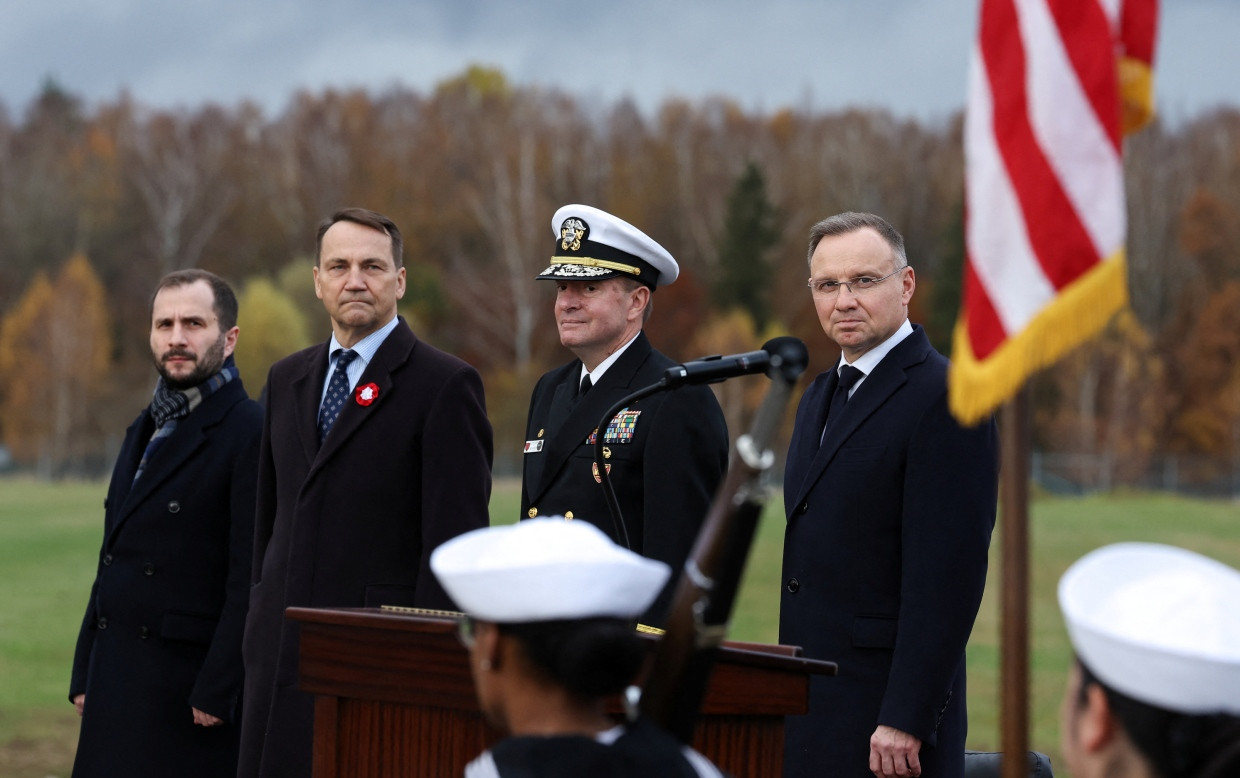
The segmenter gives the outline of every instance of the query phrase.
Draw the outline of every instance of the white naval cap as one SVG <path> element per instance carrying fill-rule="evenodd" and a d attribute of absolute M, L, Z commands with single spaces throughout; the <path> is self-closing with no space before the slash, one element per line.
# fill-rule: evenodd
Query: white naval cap
<path fill-rule="evenodd" d="M 536 277 L 541 280 L 602 280 L 615 277 L 627 277 L 640 281 L 652 289 L 675 281 L 679 273 L 678 264 L 669 252 L 643 232 L 627 222 L 600 209 L 580 204 L 569 204 L 558 209 L 552 219 L 552 230 L 556 240 L 550 265 Z"/>
<path fill-rule="evenodd" d="M 659 561 L 648 559 L 614 544 L 602 531 L 588 522 L 551 517 L 519 521 L 516 525 L 483 528 L 460 535 L 439 546 L 430 556 L 431 569 L 449 596 L 466 614 L 499 624 L 600 617 L 634 618 L 649 608 L 670 575 L 670 567 Z"/>
<path fill-rule="evenodd" d="M 1124 695 L 1156 707 L 1188 714 L 1240 713 L 1240 571 L 1202 555 L 1173 546 L 1147 543 L 1119 543 L 1095 550 L 1074 563 L 1060 580 L 1058 594 L 1068 633 L 1079 658 L 1101 682 Z"/>

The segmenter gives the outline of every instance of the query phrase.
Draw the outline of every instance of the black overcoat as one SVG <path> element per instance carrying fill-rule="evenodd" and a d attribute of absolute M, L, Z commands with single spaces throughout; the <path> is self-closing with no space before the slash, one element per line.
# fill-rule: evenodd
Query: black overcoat
<path fill-rule="evenodd" d="M 298 689 L 298 629 L 283 618 L 286 607 L 358 607 L 390 605 L 444 608 L 454 607 L 429 570 L 430 551 L 449 538 L 488 524 L 492 438 L 480 376 L 470 365 L 419 340 L 402 319 L 378 349 L 359 380 L 357 390 L 374 383 L 377 394 L 369 405 L 360 404 L 354 391 L 323 445 L 319 445 L 316 420 L 328 363 L 328 344 L 316 345 L 277 362 L 270 371 L 265 395 L 267 412 L 260 451 L 254 582 L 244 644 L 246 683 L 240 776 L 306 776 L 310 775 L 313 710 L 312 697 Z"/>
<path fill-rule="evenodd" d="M 96 574 L 76 647 L 69 697 L 84 693 L 86 698 L 73 776 L 232 776 L 236 768 L 242 683 L 241 641 L 248 599 L 255 499 L 256 459 L 262 424 L 260 405 L 248 399 L 240 379 L 233 379 L 203 400 L 164 441 L 135 485 L 133 476 L 155 426 L 147 409 L 129 427 L 112 475 L 105 503 L 105 528 Z M 193 725 L 192 706 L 225 720 L 226 724 L 208 728 Z"/>
<path fill-rule="evenodd" d="M 681 569 L 728 465 L 728 432 L 721 409 L 712 391 L 707 386 L 691 386 L 653 395 L 627 407 L 630 415 L 605 445 L 611 456 L 606 460 L 633 551 L 671 564 L 674 577 L 642 621 L 660 625 L 674 586 L 675 576 Z M 666 369 L 678 364 L 652 348 L 642 332 L 589 392 L 574 405 L 582 362 L 577 359 L 541 377 L 533 391 L 527 422 L 521 506 L 522 517 L 563 515 L 592 522 L 619 543 L 600 480 L 595 476 L 594 445 L 588 442 L 606 409 L 629 393 L 658 382 Z"/>
<path fill-rule="evenodd" d="M 787 720 L 785 768 L 786 776 L 868 776 L 869 737 L 880 723 L 920 737 L 923 778 L 962 775 L 967 718 L 965 702 L 965 649 L 984 589 L 989 541 L 996 514 L 997 444 L 994 420 L 964 429 L 949 414 L 946 401 L 947 360 L 932 349 L 920 325 L 914 332 L 887 354 L 856 391 L 819 445 L 828 405 L 838 380 L 834 368 L 818 376 L 800 400 L 785 473 L 786 526 L 780 620 L 780 643 L 803 646 L 808 657 L 839 662 L 839 676 L 812 679 L 810 714 Z"/>

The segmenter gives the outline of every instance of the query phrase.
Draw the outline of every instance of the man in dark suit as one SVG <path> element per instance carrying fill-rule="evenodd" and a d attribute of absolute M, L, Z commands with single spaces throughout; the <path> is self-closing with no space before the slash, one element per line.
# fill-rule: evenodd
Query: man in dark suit
<path fill-rule="evenodd" d="M 916 284 L 900 235 L 884 219 L 868 214 L 844 213 L 815 224 L 810 236 L 810 288 L 823 331 L 843 350 L 838 366 L 816 377 L 800 402 L 786 465 L 784 491 L 786 516 L 779 642 L 802 646 L 808 656 L 839 662 L 839 676 L 812 680 L 810 714 L 787 719 L 784 773 L 789 776 L 961 776 L 967 720 L 965 704 L 965 648 L 982 596 L 997 499 L 997 443 L 993 421 L 964 429 L 949 414 L 946 401 L 947 360 L 932 348 L 921 327 L 909 323 L 906 312 Z"/>
<path fill-rule="evenodd" d="M 627 406 L 600 430 L 600 417 L 610 406 L 632 392 L 658 382 L 665 370 L 677 363 L 652 348 L 642 329 L 651 311 L 654 288 L 674 282 L 679 272 L 677 262 L 658 243 L 625 221 L 588 205 L 567 205 L 557 211 L 551 223 L 556 240 L 551 263 L 537 278 L 556 282 L 555 315 L 561 342 L 578 358 L 540 378 L 531 396 L 523 463 L 522 512 L 525 518 L 556 515 L 590 521 L 623 546 L 609 510 L 595 459 L 595 437 L 603 434 L 605 461 L 627 530 L 630 549 L 681 570 L 728 464 L 728 435 L 722 412 L 711 390 L 700 385 L 657 394 Z M 661 623 L 672 594 L 675 576 L 642 620 L 652 624 Z"/>
<path fill-rule="evenodd" d="M 231 357 L 238 337 L 236 296 L 223 280 L 203 270 L 182 270 L 162 278 L 152 299 L 150 345 L 160 378 L 151 404 L 129 427 L 114 469 L 105 502 L 104 536 L 96 574 L 75 651 L 69 695 L 82 718 L 73 776 L 234 776 L 237 762 L 242 681 L 241 643 L 248 598 L 255 500 L 256 458 L 262 423 L 261 408 L 248 398 Z"/>
<path fill-rule="evenodd" d="M 395 605 L 443 609 L 454 607 L 428 569 L 430 552 L 448 538 L 488 524 L 492 435 L 479 374 L 463 361 L 419 341 L 395 309 L 406 288 L 400 232 L 389 218 L 357 208 L 339 211 L 319 226 L 315 289 L 331 318 L 333 334 L 328 342 L 291 355 L 272 366 L 266 387 L 267 412 L 260 451 L 254 582 L 244 644 L 246 679 L 240 776 L 309 776 L 311 769 L 313 698 L 297 689 L 298 630 L 283 618 L 287 606 L 335 607 Z"/>

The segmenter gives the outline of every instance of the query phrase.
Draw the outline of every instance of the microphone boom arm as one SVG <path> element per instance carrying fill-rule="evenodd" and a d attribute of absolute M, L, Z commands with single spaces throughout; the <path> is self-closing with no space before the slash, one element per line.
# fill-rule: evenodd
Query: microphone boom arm
<path fill-rule="evenodd" d="M 594 457 L 595 466 L 604 491 L 605 498 L 615 527 L 618 541 L 628 550 L 633 550 L 618 500 L 606 464 L 604 453 L 606 431 L 615 415 L 627 405 L 667 389 L 664 382 L 660 382 L 640 389 L 624 397 L 609 407 L 598 424 L 598 431 L 596 435 Z"/>
<path fill-rule="evenodd" d="M 795 338 L 779 338 L 766 346 L 772 357 L 768 372 L 773 382 L 752 423 L 750 432 L 737 440 L 736 451 L 723 484 L 716 495 L 678 581 L 665 632 L 645 678 L 638 705 L 639 710 L 686 743 L 691 743 L 701 701 L 709 680 L 717 651 L 726 636 L 734 601 L 768 491 L 761 479 L 776 459 L 770 447 L 791 396 L 793 386 L 808 363 L 806 345 Z"/>

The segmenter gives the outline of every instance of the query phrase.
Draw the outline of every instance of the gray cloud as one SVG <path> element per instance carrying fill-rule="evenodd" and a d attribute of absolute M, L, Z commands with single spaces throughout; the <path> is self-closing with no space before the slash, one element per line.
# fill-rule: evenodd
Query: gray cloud
<path fill-rule="evenodd" d="M 425 91 L 474 62 L 498 67 L 515 83 L 559 88 L 595 102 L 630 96 L 649 111 L 667 97 L 729 96 L 747 109 L 768 111 L 808 103 L 812 107 L 879 106 L 921 118 L 943 118 L 963 105 L 968 54 L 975 30 L 978 0 L 679 0 L 630 0 L 589 6 L 566 0 L 377 0 L 349 3 L 320 0 L 272 0 L 259 4 L 222 0 L 175 4 L 152 0 L 8 0 L 0 41 L 0 98 L 11 112 L 23 109 L 48 77 L 89 101 L 112 99 L 124 88 L 142 103 L 163 106 L 254 100 L 274 114 L 298 88 L 357 87 L 381 90 L 397 83 Z M 1174 119 L 1221 103 L 1240 104 L 1240 90 L 1233 77 L 1240 69 L 1240 49 L 1227 40 L 1240 26 L 1240 4 L 1224 0 L 1165 1 L 1156 71 L 1160 104 Z"/>

